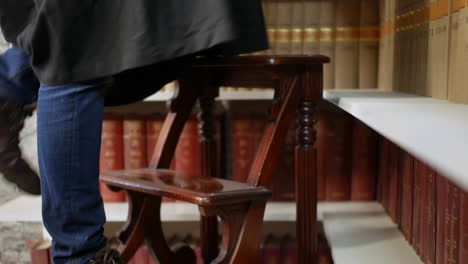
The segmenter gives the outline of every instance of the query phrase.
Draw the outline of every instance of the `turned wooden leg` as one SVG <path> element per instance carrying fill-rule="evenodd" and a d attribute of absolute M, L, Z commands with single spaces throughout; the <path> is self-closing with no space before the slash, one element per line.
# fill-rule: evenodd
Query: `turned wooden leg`
<path fill-rule="evenodd" d="M 257 263 L 258 259 L 258 250 L 260 241 L 261 229 L 266 201 L 256 201 L 241 204 L 229 205 L 213 208 L 204 208 L 200 207 L 201 214 L 205 216 L 213 216 L 218 215 L 222 221 L 222 233 L 223 233 L 220 252 L 218 256 L 210 264 L 216 264 Z"/>
<path fill-rule="evenodd" d="M 317 264 L 317 152 L 314 146 L 316 139 L 316 135 L 314 115 L 316 105 L 320 100 L 322 96 L 322 66 L 316 68 L 311 68 L 306 72 L 304 80 L 304 96 L 305 100 L 300 103 L 298 110 L 297 122 L 298 126 L 297 131 L 297 145 L 295 151 L 296 202 L 297 210 L 297 218 L 298 260 L 299 264 Z"/>
<path fill-rule="evenodd" d="M 199 133 L 201 152 L 201 174 L 205 176 L 217 177 L 216 143 L 214 139 L 215 130 L 213 110 L 214 100 L 214 94 L 212 95 L 202 96 L 199 100 L 200 112 L 198 117 L 200 122 L 199 129 Z M 218 224 L 216 216 L 201 216 L 200 231 L 202 255 L 205 263 L 209 263 L 217 257 L 218 253 Z"/>

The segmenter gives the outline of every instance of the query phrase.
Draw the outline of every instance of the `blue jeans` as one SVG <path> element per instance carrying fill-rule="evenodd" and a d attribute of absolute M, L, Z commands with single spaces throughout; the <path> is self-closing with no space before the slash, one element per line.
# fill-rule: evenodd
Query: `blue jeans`
<path fill-rule="evenodd" d="M 58 86 L 49 86 L 39 83 L 31 69 L 28 55 L 16 48 L 12 48 L 0 56 L 0 98 L 19 104 L 27 104 L 37 101 L 37 112 L 38 150 L 41 181 L 43 223 L 53 239 L 52 248 L 53 264 L 79 264 L 88 262 L 107 242 L 103 234 L 103 224 L 106 222 L 102 199 L 98 190 L 99 164 L 102 118 L 104 103 L 103 85 L 98 83 L 90 84 L 73 84 Z"/>

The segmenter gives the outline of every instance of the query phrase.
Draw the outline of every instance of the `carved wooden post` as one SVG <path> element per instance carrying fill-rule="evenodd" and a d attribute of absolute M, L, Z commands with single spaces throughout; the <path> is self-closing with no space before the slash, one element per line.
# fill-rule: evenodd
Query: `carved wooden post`
<path fill-rule="evenodd" d="M 315 147 L 316 135 L 314 115 L 317 104 L 322 97 L 322 66 L 316 65 L 307 67 L 304 77 L 302 96 L 299 106 L 297 120 L 297 143 L 295 151 L 296 202 L 297 202 L 297 216 L 298 264 L 317 264 L 317 225 L 316 221 L 317 215 L 317 152 Z"/>
<path fill-rule="evenodd" d="M 206 85 L 203 87 L 204 93 L 199 99 L 200 112 L 198 116 L 200 122 L 199 125 L 199 134 L 201 154 L 201 174 L 204 176 L 218 177 L 217 173 L 216 144 L 214 137 L 215 132 L 213 108 L 214 108 L 214 99 L 217 95 L 217 88 L 213 87 L 210 85 Z M 217 257 L 218 253 L 218 224 L 216 216 L 201 216 L 201 227 L 200 231 L 202 255 L 205 263 L 209 263 Z"/>

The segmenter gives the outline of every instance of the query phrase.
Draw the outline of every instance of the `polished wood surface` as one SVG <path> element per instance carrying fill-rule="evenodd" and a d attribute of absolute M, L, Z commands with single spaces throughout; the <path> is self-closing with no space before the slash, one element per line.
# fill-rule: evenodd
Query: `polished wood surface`
<path fill-rule="evenodd" d="M 295 155 L 295 166 L 297 209 L 298 264 L 316 264 L 316 159 L 314 117 L 315 108 L 322 96 L 322 64 L 329 62 L 328 58 L 321 56 L 242 56 L 227 58 L 196 58 L 190 71 L 180 80 L 174 97 L 168 104 L 168 113 L 156 146 L 150 168 L 137 170 L 106 172 L 101 175 L 101 181 L 117 189 L 125 189 L 129 197 L 129 216 L 127 222 L 116 236 L 121 243 L 119 250 L 127 261 L 145 240 L 153 255 L 161 263 L 194 263 L 193 252 L 187 246 L 179 246 L 171 250 L 165 241 L 161 226 L 160 214 L 161 196 L 198 204 L 201 216 L 201 228 L 202 252 L 205 263 L 257 263 L 261 227 L 266 203 L 272 193 L 264 187 L 270 186 L 274 169 L 290 123 L 296 115 L 297 129 L 297 145 Z M 268 117 L 268 123 L 263 135 L 246 183 L 242 183 L 221 179 L 216 174 L 216 144 L 214 140 L 213 109 L 213 101 L 218 95 L 220 86 L 265 87 L 273 87 L 275 91 Z M 198 99 L 200 127 L 199 128 L 201 152 L 201 175 L 190 175 L 168 170 L 178 140 L 184 124 Z M 221 218 L 222 240 L 219 246 L 217 240 L 217 217 Z"/>

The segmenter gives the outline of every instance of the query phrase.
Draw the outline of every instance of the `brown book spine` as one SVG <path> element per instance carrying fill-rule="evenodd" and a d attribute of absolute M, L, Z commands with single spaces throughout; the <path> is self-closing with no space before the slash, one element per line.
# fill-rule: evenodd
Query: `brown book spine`
<path fill-rule="evenodd" d="M 123 130 L 122 117 L 114 115 L 106 114 L 103 119 L 101 145 L 100 160 L 99 164 L 100 168 L 100 172 L 119 170 L 124 169 L 123 156 Z M 106 184 L 100 183 L 99 189 L 104 202 L 121 202 L 125 201 L 125 195 L 124 191 L 115 192 L 109 189 Z"/>
<path fill-rule="evenodd" d="M 281 262 L 281 252 L 280 241 L 275 237 L 271 235 L 269 235 L 265 240 L 262 249 L 262 259 L 261 263 L 266 264 L 280 264 Z"/>
<path fill-rule="evenodd" d="M 296 134 L 295 127 L 291 125 L 286 136 L 285 142 L 283 147 L 274 173 L 273 174 L 273 199 L 277 201 L 295 201 L 295 188 L 294 165 L 294 154 L 296 138 Z"/>
<path fill-rule="evenodd" d="M 37 241 L 35 242 L 27 240 L 26 244 L 29 250 L 31 262 L 31 264 L 49 264 L 51 263 L 50 250 L 51 245 L 50 241 Z"/>
<path fill-rule="evenodd" d="M 336 14 L 336 29 L 335 60 L 335 84 L 334 88 L 339 89 L 354 89 L 359 88 L 359 41 L 360 11 L 361 9 L 360 0 L 348 0 L 344 1 L 337 1 Z"/>
<path fill-rule="evenodd" d="M 459 258 L 460 218 L 460 202 L 461 194 L 460 190 L 456 185 L 449 181 L 447 181 L 446 189 L 447 195 L 446 203 L 445 228 L 445 239 L 444 244 L 445 250 L 444 255 L 445 263 L 459 264 L 458 258 Z"/>
<path fill-rule="evenodd" d="M 428 237 L 427 229 L 428 223 L 428 216 L 427 212 L 428 202 L 428 191 L 427 193 L 428 178 L 426 172 L 426 165 L 422 162 L 418 160 L 417 167 L 418 167 L 417 172 L 420 179 L 420 193 L 421 197 L 420 200 L 419 215 L 420 219 L 419 228 L 419 239 L 420 243 L 419 244 L 418 253 L 423 262 L 427 262 L 426 249 L 426 245 Z"/>
<path fill-rule="evenodd" d="M 402 183 L 402 191 L 401 208 L 402 206 L 401 214 L 401 229 L 403 234 L 407 241 L 411 243 L 412 238 L 413 218 L 412 220 L 413 212 L 413 196 L 414 162 L 414 158 L 408 153 L 403 151 L 400 157 L 400 167 Z"/>
<path fill-rule="evenodd" d="M 251 165 L 253 159 L 251 146 L 255 133 L 256 132 L 252 133 L 251 128 L 252 123 L 248 114 L 234 113 L 231 119 L 231 136 L 232 158 L 232 179 L 236 181 L 243 182 L 247 180 L 248 175 Z"/>
<path fill-rule="evenodd" d="M 336 109 L 331 112 L 331 118 L 327 118 L 326 123 L 326 145 L 327 147 L 325 159 L 326 167 L 326 198 L 330 201 L 343 201 L 350 200 L 351 184 L 351 142 L 352 120 L 348 114 L 340 110 Z"/>
<path fill-rule="evenodd" d="M 152 159 L 153 153 L 161 130 L 164 122 L 164 120 L 162 116 L 158 114 L 155 114 L 147 118 L 146 123 L 146 136 L 147 156 L 147 160 L 148 164 L 150 164 Z"/>
<path fill-rule="evenodd" d="M 124 154 L 124 169 L 138 169 L 147 167 L 146 138 L 146 128 L 145 117 L 141 116 L 134 115 L 130 115 L 125 117 L 123 122 Z"/>
<path fill-rule="evenodd" d="M 388 172 L 389 164 L 388 166 L 389 158 L 389 143 L 387 139 L 380 135 L 379 140 L 379 148 L 378 179 L 378 188 L 377 192 L 378 192 L 377 198 L 381 203 L 384 208 L 387 209 L 386 199 L 386 193 L 388 189 L 387 187 L 388 177 Z"/>
<path fill-rule="evenodd" d="M 360 201 L 369 201 L 375 199 L 375 187 L 377 168 L 377 162 L 376 158 L 377 150 L 377 137 L 376 133 L 362 122 L 357 119 L 353 119 L 353 126 L 352 151 L 352 173 L 351 196 L 351 200 Z"/>
<path fill-rule="evenodd" d="M 398 210 L 399 184 L 399 170 L 398 166 L 399 154 L 400 150 L 399 147 L 392 143 L 390 143 L 389 162 L 389 182 L 388 207 L 389 215 L 395 223 L 398 223 L 399 216 L 398 214 Z"/>
<path fill-rule="evenodd" d="M 281 244 L 281 262 L 279 263 L 286 264 L 296 264 L 297 262 L 297 248 L 296 239 L 293 238 L 288 235 L 287 235 L 283 237 Z"/>
<path fill-rule="evenodd" d="M 447 182 L 444 176 L 437 174 L 437 185 L 436 189 L 437 191 L 436 195 L 437 199 L 436 208 L 437 212 L 436 213 L 437 217 L 436 222 L 437 220 L 436 249 L 436 264 L 445 264 L 444 253 L 445 249 L 444 245 L 445 239 L 446 205 L 446 197 L 447 199 L 446 188 Z"/>
<path fill-rule="evenodd" d="M 186 173 L 195 175 L 199 175 L 201 171 L 200 151 L 200 146 L 198 136 L 198 122 L 195 117 L 191 117 L 186 123 L 184 127 L 178 142 L 175 152 L 175 170 Z"/>
<path fill-rule="evenodd" d="M 311 55 L 319 53 L 320 28 L 321 10 L 321 1 L 317 0 L 303 0 L 303 12 L 305 12 L 303 19 L 303 47 L 302 54 Z M 293 44 L 295 38 L 293 34 Z"/>
<path fill-rule="evenodd" d="M 275 35 L 276 43 L 275 50 L 275 54 L 284 55 L 291 54 L 292 20 L 292 12 L 293 2 L 288 0 L 277 0 L 277 22 Z"/>
<path fill-rule="evenodd" d="M 464 191 L 461 191 L 461 195 L 460 218 L 460 235 L 459 242 L 460 240 L 459 255 L 459 263 L 468 263 L 468 193 Z"/>
<path fill-rule="evenodd" d="M 136 252 L 128 264 L 148 264 L 148 256 L 147 249 L 143 247 L 140 247 Z"/>
<path fill-rule="evenodd" d="M 414 180 L 413 203 L 413 227 L 412 240 L 412 244 L 417 253 L 420 251 L 420 231 L 421 219 L 420 208 L 422 205 L 421 200 L 422 196 L 421 187 L 421 176 L 419 172 L 420 166 L 418 160 L 415 160 L 414 167 Z"/>
<path fill-rule="evenodd" d="M 434 264 L 436 260 L 436 177 L 435 170 L 427 166 L 426 165 L 425 172 L 427 180 L 427 187 L 426 185 L 427 193 L 427 199 L 426 220 L 427 224 L 426 229 L 426 244 L 425 248 L 426 254 L 426 264 Z"/>
<path fill-rule="evenodd" d="M 359 45 L 359 88 L 362 89 L 377 88 L 378 56 L 379 58 L 379 29 L 378 25 L 379 21 L 379 3 L 375 0 L 361 0 L 361 9 L 360 16 L 361 14 Z"/>

